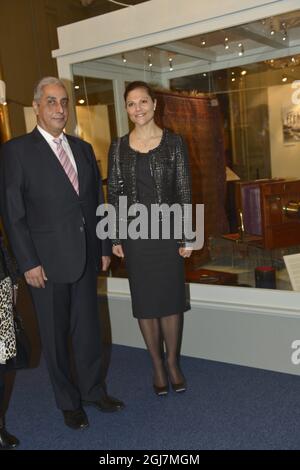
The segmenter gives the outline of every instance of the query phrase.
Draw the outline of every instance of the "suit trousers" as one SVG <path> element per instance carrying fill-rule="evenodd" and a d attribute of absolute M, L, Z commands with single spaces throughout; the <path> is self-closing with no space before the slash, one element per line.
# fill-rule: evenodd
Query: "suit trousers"
<path fill-rule="evenodd" d="M 63 410 L 74 410 L 80 407 L 81 400 L 94 401 L 106 394 L 105 382 L 102 371 L 102 348 L 100 324 L 97 299 L 97 277 L 96 262 L 88 253 L 85 269 L 80 279 L 74 283 L 57 283 L 46 281 L 46 288 L 30 288 L 38 320 L 43 351 L 55 395 L 57 407 Z M 75 370 L 75 382 L 71 372 L 71 364 L 69 337 L 71 341 Z"/>

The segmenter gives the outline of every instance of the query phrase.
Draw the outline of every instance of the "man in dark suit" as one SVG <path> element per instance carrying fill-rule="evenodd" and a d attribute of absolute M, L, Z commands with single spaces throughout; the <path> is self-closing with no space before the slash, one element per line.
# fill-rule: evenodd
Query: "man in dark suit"
<path fill-rule="evenodd" d="M 37 118 L 37 127 L 29 134 L 13 139 L 2 146 L 1 171 L 2 205 L 4 224 L 20 269 L 30 289 L 38 318 L 43 349 L 55 395 L 58 408 L 62 410 L 65 424 L 74 429 L 86 428 L 89 422 L 81 405 L 91 405 L 102 411 L 117 411 L 124 407 L 123 403 L 107 394 L 101 367 L 100 325 L 98 315 L 96 282 L 101 260 L 103 270 L 107 269 L 110 263 L 111 246 L 109 240 L 99 240 L 96 235 L 96 208 L 103 200 L 102 182 L 91 145 L 78 138 L 62 133 L 68 117 L 68 94 L 62 82 L 54 77 L 46 77 L 39 82 L 35 89 L 33 105 Z M 71 335 L 77 386 L 72 382 L 68 344 L 68 336 Z"/>

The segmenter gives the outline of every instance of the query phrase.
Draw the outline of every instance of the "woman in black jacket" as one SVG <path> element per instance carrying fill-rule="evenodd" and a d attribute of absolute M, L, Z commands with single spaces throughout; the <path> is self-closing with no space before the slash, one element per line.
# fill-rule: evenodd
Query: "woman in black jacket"
<path fill-rule="evenodd" d="M 143 223 L 142 231 L 148 225 L 148 239 L 129 237 L 125 240 L 116 226 L 116 234 L 111 236 L 113 244 L 113 252 L 116 256 L 125 258 L 131 293 L 133 314 L 138 320 L 141 331 L 152 360 L 154 372 L 153 385 L 156 394 L 165 396 L 168 392 L 168 377 L 175 392 L 183 392 L 186 388 L 186 382 L 179 366 L 179 350 L 182 325 L 182 314 L 187 308 L 185 293 L 184 258 L 189 257 L 192 249 L 187 248 L 183 240 L 178 240 L 174 233 L 174 220 L 182 226 L 183 216 L 182 212 L 170 218 L 171 226 L 170 236 L 165 240 L 161 232 L 165 220 L 164 212 L 157 215 L 154 220 L 150 217 L 153 204 L 159 205 L 164 204 L 169 207 L 173 204 L 182 209 L 184 204 L 191 204 L 191 193 L 187 150 L 182 137 L 166 129 L 159 128 L 154 121 L 156 102 L 153 92 L 147 83 L 138 81 L 128 84 L 124 96 L 127 113 L 135 128 L 128 134 L 112 143 L 109 156 L 108 200 L 115 208 L 118 221 L 120 196 L 126 196 L 128 209 L 132 204 L 141 203 L 148 211 Z M 154 221 L 158 229 L 157 238 L 149 235 L 154 226 Z M 163 355 L 162 346 L 163 341 L 166 349 L 166 363 Z"/>
<path fill-rule="evenodd" d="M 16 355 L 16 346 L 13 319 L 13 305 L 16 291 L 17 281 L 17 273 L 13 262 L 10 258 L 0 233 L 0 449 L 6 449 L 15 448 L 19 443 L 18 439 L 7 431 L 5 425 L 4 400 L 5 383 L 4 383 L 6 368 L 6 362 Z"/>

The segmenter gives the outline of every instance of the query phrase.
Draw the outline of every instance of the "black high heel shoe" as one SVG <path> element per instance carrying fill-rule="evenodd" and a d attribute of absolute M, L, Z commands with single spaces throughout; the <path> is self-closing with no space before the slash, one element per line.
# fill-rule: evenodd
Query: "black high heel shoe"
<path fill-rule="evenodd" d="M 3 449 L 13 449 L 19 445 L 19 441 L 15 436 L 10 434 L 6 429 L 5 425 L 5 421 L 4 417 L 0 417 L 0 450 Z"/>
<path fill-rule="evenodd" d="M 156 395 L 161 396 L 165 396 L 167 395 L 169 390 L 169 386 L 168 384 L 164 386 L 158 386 L 154 384 L 153 383 L 153 388 Z"/>
<path fill-rule="evenodd" d="M 186 391 L 187 387 L 186 381 L 179 367 L 178 368 L 178 373 L 179 371 L 182 378 L 180 382 L 172 382 L 171 378 L 170 369 L 168 366 L 168 374 L 170 383 L 173 390 L 174 391 L 177 393 L 181 393 Z"/>
<path fill-rule="evenodd" d="M 186 391 L 187 385 L 185 379 L 183 382 L 179 383 L 173 383 L 171 382 L 172 389 L 177 393 L 181 393 Z"/>

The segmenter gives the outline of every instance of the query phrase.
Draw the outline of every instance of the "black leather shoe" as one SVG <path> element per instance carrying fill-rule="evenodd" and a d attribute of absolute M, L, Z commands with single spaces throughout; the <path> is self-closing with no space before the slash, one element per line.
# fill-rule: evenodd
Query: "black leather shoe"
<path fill-rule="evenodd" d="M 98 400 L 94 401 L 82 401 L 83 406 L 92 406 L 99 410 L 99 411 L 106 412 L 114 412 L 122 410 L 125 406 L 125 404 L 121 401 L 115 398 L 108 395 L 101 397 Z"/>
<path fill-rule="evenodd" d="M 89 425 L 88 419 L 86 415 L 86 414 L 82 408 L 80 408 L 76 410 L 62 410 L 63 415 L 65 424 L 69 427 L 76 430 L 79 429 L 83 429 L 88 427 Z"/>
<path fill-rule="evenodd" d="M 4 426 L 1 428 L 0 429 L 0 449 L 11 449 L 16 448 L 19 444 L 19 440 L 14 436 L 8 433 Z"/>

